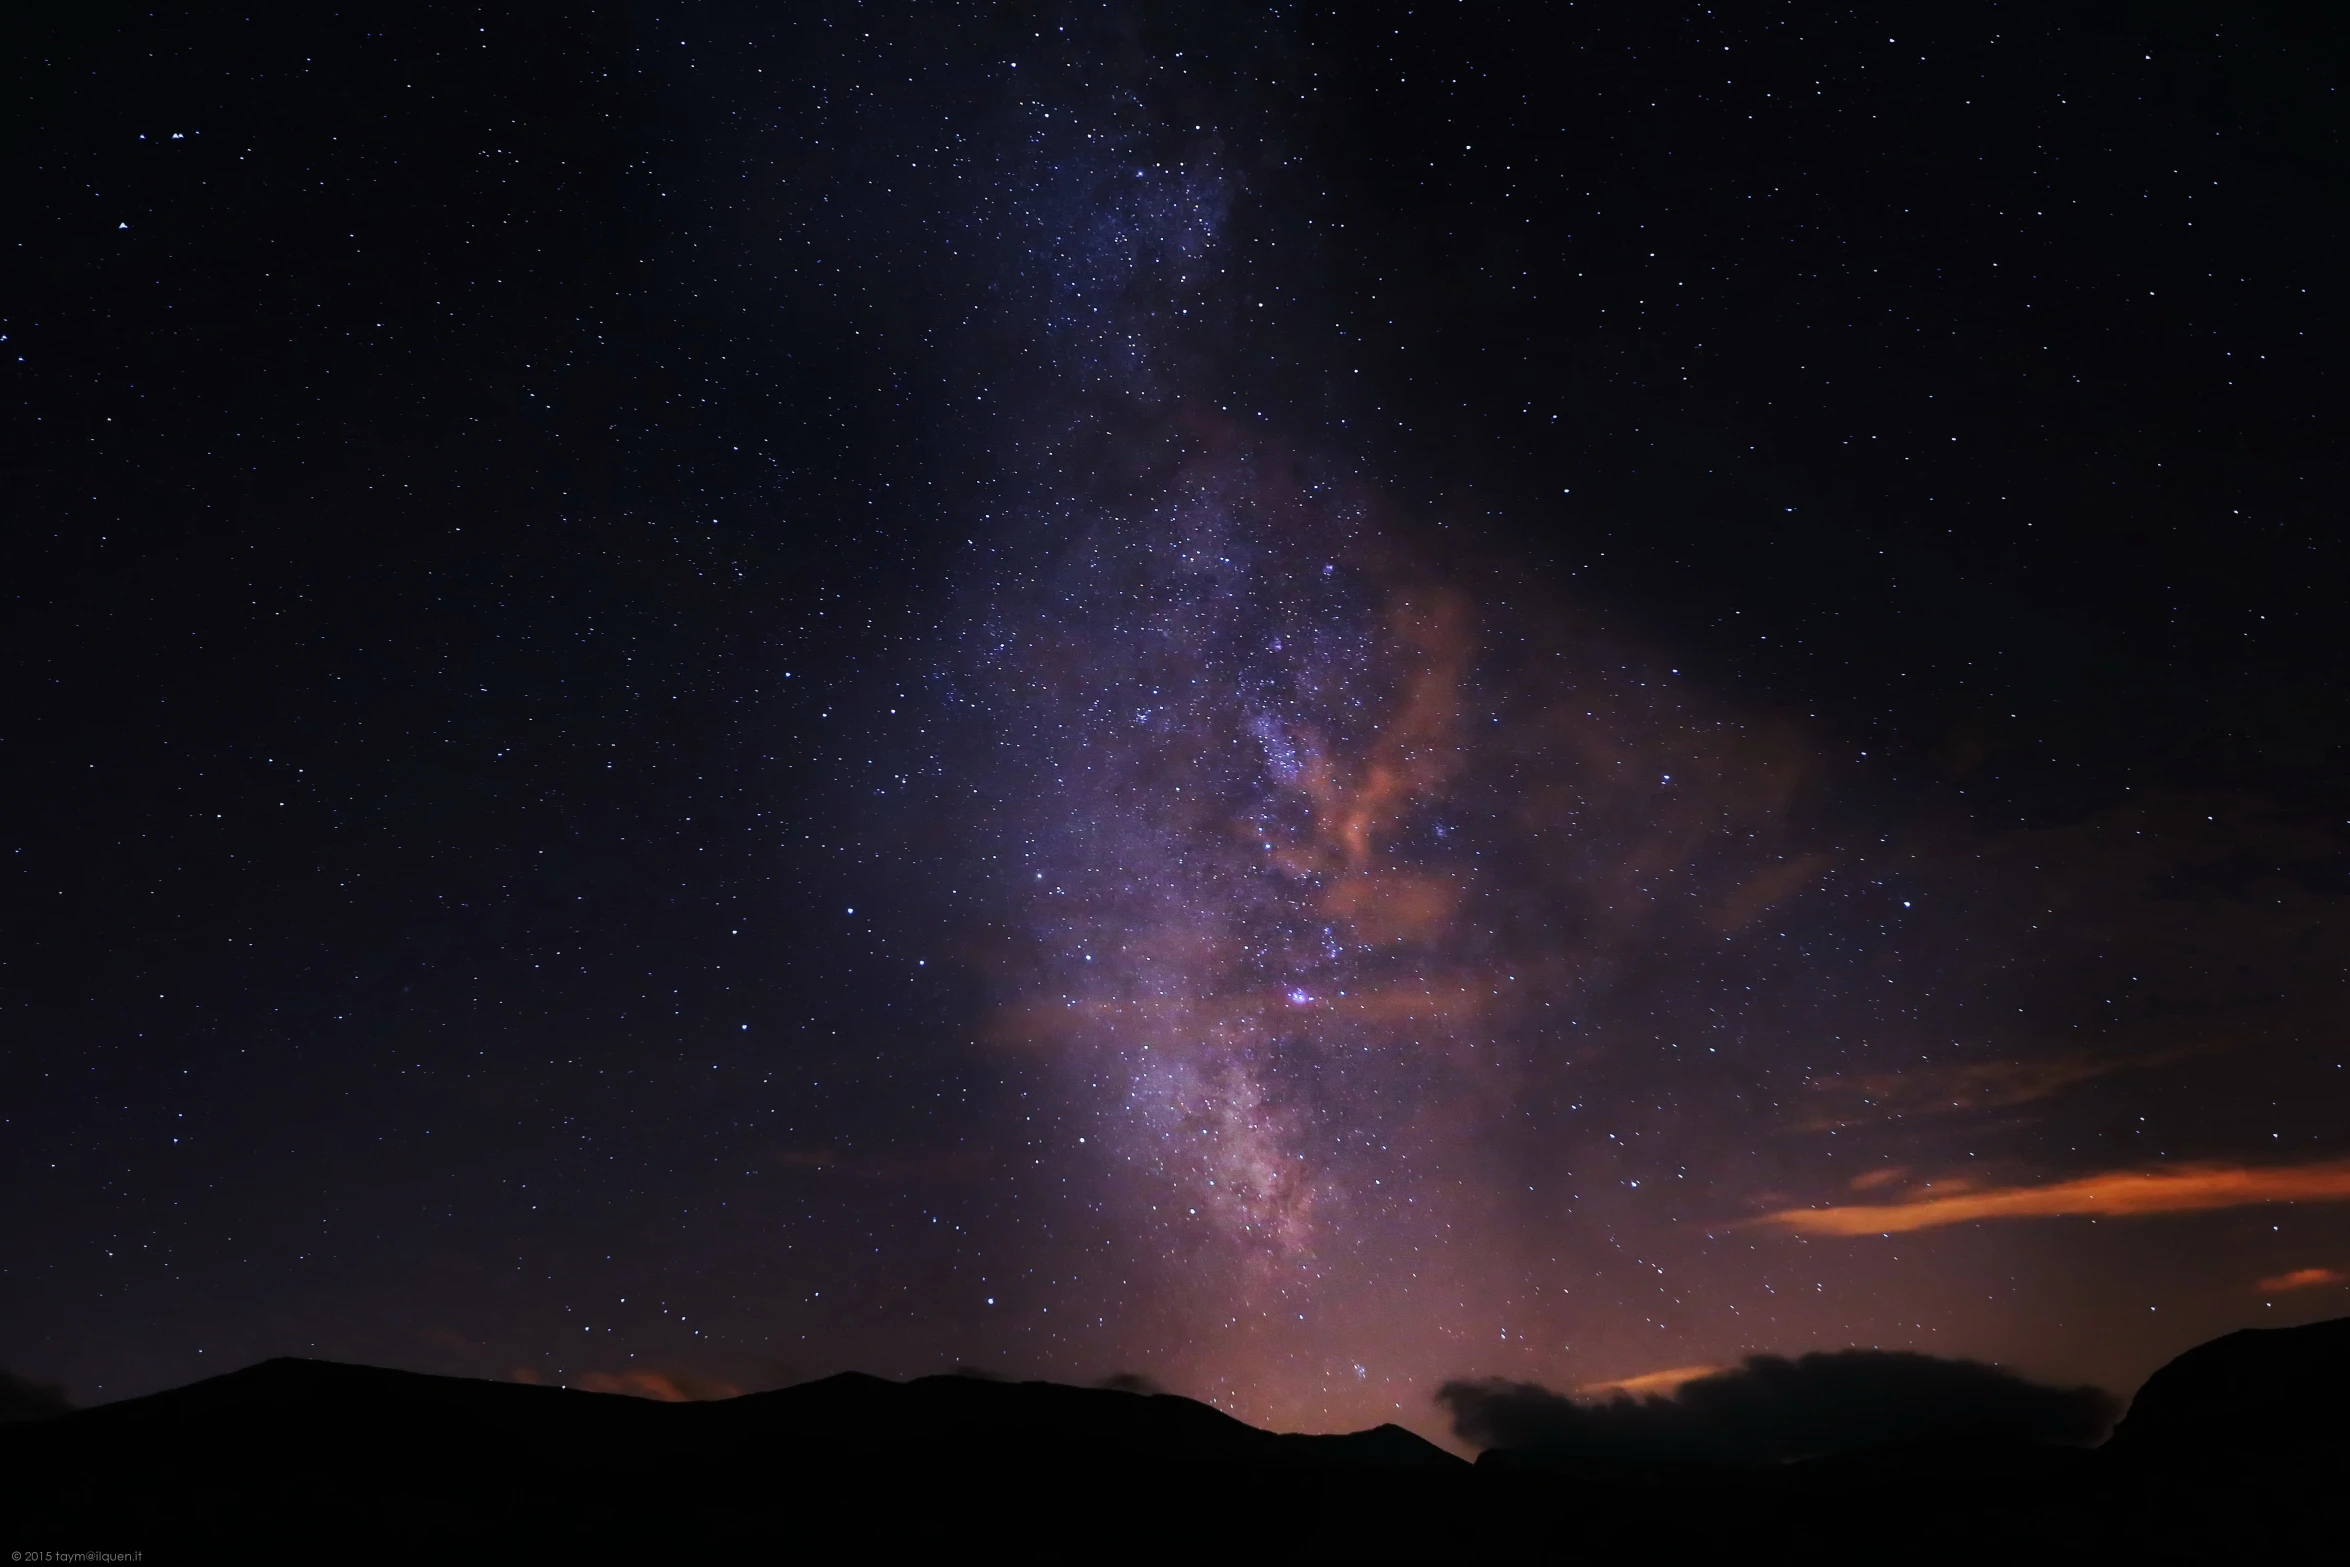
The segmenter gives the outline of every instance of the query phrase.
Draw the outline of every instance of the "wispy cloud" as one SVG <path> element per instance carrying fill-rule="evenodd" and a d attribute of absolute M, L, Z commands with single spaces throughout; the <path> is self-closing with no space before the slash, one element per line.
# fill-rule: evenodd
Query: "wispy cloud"
<path fill-rule="evenodd" d="M 1687 1383 L 1722 1373 L 1729 1368 L 1706 1364 L 1663 1369 L 1624 1378 L 1581 1385 L 1575 1391 L 1585 1397 L 1632 1396 L 1670 1396 Z"/>
<path fill-rule="evenodd" d="M 2266 1294 L 2280 1293 L 2350 1282 L 2343 1273 L 2327 1267 L 2306 1267 L 2258 1280 L 2256 1286 L 2257 1291 Z"/>
<path fill-rule="evenodd" d="M 1889 1203 L 1782 1209 L 1750 1222 L 1805 1234 L 1842 1235 L 1883 1234 L 1989 1220 L 2073 1216 L 2113 1217 L 2187 1213 L 2292 1201 L 2350 1201 L 2350 1158 L 2299 1165 L 2259 1167 L 2219 1163 L 2109 1172 L 2046 1185 L 1987 1188 Z"/>
<path fill-rule="evenodd" d="M 1829 1107 L 1800 1119 L 1794 1129 L 1802 1131 L 1832 1130 L 1873 1121 L 1957 1111 L 2007 1108 L 2053 1098 L 2080 1084 L 2118 1073 L 2155 1068 L 2215 1051 L 2219 1046 L 2195 1043 L 2130 1055 L 2075 1053 L 2040 1059 L 1979 1061 L 1916 1067 L 1902 1071 L 1814 1078 L 1808 1086 L 1827 1101 Z"/>

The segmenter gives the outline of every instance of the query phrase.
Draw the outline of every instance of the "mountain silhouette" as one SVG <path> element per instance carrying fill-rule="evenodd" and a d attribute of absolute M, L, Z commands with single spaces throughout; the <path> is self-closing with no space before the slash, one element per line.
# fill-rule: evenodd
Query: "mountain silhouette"
<path fill-rule="evenodd" d="M 737 1462 L 986 1464 L 1010 1449 L 1032 1464 L 1216 1464 L 1285 1469 L 1463 1469 L 1464 1460 L 1396 1425 L 1336 1436 L 1268 1433 L 1187 1397 L 1035 1382 L 1001 1382 L 951 1374 L 902 1383 L 851 1372 L 781 1390 L 704 1403 L 671 1403 L 563 1388 L 468 1379 L 286 1357 L 175 1390 L 83 1411 L 52 1421 L 41 1435 L 60 1447 L 165 1453 L 233 1431 L 261 1441 L 275 1433 L 299 1433 L 303 1443 L 391 1446 L 391 1457 L 443 1461 L 453 1453 L 526 1445 L 537 1461 L 602 1462 L 617 1449 L 633 1447 L 652 1459 Z"/>
<path fill-rule="evenodd" d="M 2350 1318 L 2304 1328 L 2238 1333 L 2188 1351 L 2151 1377 L 2102 1447 L 2077 1446 L 2111 1411 L 2083 1390 L 2039 1389 L 1970 1363 L 1862 1354 L 1771 1361 L 1677 1410 L 1560 1424 L 1562 1397 L 1520 1384 L 1453 1384 L 1446 1397 L 1457 1418 L 1497 1436 L 1547 1435 L 1551 1447 L 1490 1447 L 1475 1466 L 1393 1424 L 1337 1436 L 1265 1432 L 1199 1402 L 1158 1392 L 937 1375 L 902 1383 L 854 1373 L 714 1402 L 680 1403 L 307 1360 L 277 1360 L 148 1397 L 0 1425 L 0 1506 L 18 1548 L 357 1560 L 513 1552 L 598 1558 L 688 1549 L 929 1551 L 975 1547 L 1091 1554 L 1458 1551 L 1559 1556 L 1721 1554 L 1733 1559 L 2218 1560 L 2287 1552 L 2319 1558 L 2342 1537 L 2350 1477 L 2343 1413 L 2350 1390 Z M 1887 1415 L 1923 1398 L 1947 1420 Z"/>
<path fill-rule="evenodd" d="M 2211 1549 L 2211 1560 L 2242 1556 L 2253 1541 L 2312 1550 L 2316 1559 L 2338 1559 L 2350 1538 L 2350 1317 L 2296 1327 L 2239 1331 L 2195 1347 L 2159 1369 L 2140 1389 L 2106 1447 L 2135 1505 L 2166 1520 L 2173 1537 Z"/>
<path fill-rule="evenodd" d="M 2290 1328 L 2242 1330 L 2195 1347 L 2162 1367 L 2143 1385 L 2112 1437 L 2117 1450 L 2187 1455 L 2342 1450 L 2350 1440 L 2350 1317 Z"/>
<path fill-rule="evenodd" d="M 463 1537 L 472 1549 L 667 1549 L 679 1543 L 772 1544 L 840 1528 L 907 1545 L 1010 1532 L 1029 1541 L 1118 1529 L 1176 1508 L 1157 1528 L 1198 1529 L 1209 1515 L 1193 1505 L 1220 1496 L 1227 1520 L 1266 1510 L 1277 1497 L 1313 1516 L 1360 1517 L 1393 1478 L 1467 1481 L 1470 1464 L 1397 1425 L 1333 1436 L 1271 1433 L 1178 1395 L 941 1375 L 900 1383 L 858 1373 L 708 1403 L 684 1403 L 282 1358 L 163 1393 L 0 1428 L 0 1466 L 16 1517 L 56 1529 L 55 1548 L 134 1550 L 165 1540 L 210 1549 L 334 1540 L 328 1555 L 402 1557 Z"/>

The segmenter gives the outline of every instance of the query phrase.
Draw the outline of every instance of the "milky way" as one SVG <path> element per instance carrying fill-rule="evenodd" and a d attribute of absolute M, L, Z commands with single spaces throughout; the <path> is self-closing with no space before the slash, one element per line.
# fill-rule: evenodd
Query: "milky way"
<path fill-rule="evenodd" d="M 1264 1420 L 1317 1427 L 1396 1417 L 1430 1428 L 1430 1394 L 1449 1374 L 1642 1387 L 1754 1351 L 1870 1343 L 2125 1377 L 2144 1350 L 2091 1332 L 2044 1253 L 1999 1230 L 1899 1242 L 1978 1188 L 2014 1192 L 1983 1212 L 2087 1211 L 2033 1185 L 2081 1167 L 2081 1150 L 2034 1108 L 2079 1084 L 2226 1053 L 2182 1013 L 2089 1032 L 2069 988 L 2118 962 L 2103 936 L 2130 871 L 2076 884 L 2079 847 L 1992 831 L 1873 780 L 1870 750 L 1701 666 L 1578 589 L 1575 559 L 1538 564 L 1458 503 L 1416 501 L 1328 423 L 1254 402 L 1228 344 L 1281 290 L 1237 248 L 1257 193 L 1216 127 L 1100 92 L 1015 102 L 949 218 L 956 257 L 986 278 L 979 399 L 997 421 L 960 514 L 974 552 L 923 675 L 972 735 L 951 806 L 958 962 L 976 983 L 978 1049 L 1022 1084 L 1006 1188 L 1050 1194 L 1071 1216 L 1022 1222 L 983 1278 L 1027 1281 L 988 1352 L 1065 1374 L 1115 1360 Z M 1600 543 L 1564 495 L 1545 526 Z M 2330 1191 L 2326 1169 L 2250 1183 Z"/>
<path fill-rule="evenodd" d="M 1801 766 L 1780 742 L 1697 712 L 1667 670 L 1637 667 L 1593 637 L 1449 581 L 1364 499 L 1202 420 L 1142 500 L 1089 517 L 1024 593 L 997 607 L 983 639 L 1002 720 L 995 768 L 1010 785 L 986 839 L 1020 939 L 1001 957 L 991 1038 L 1047 1062 L 1100 1160 L 1106 1188 L 1156 1256 L 1220 1298 L 1196 1304 L 1209 1321 L 1318 1321 L 1339 1301 L 1365 1307 L 1494 1286 L 1496 1191 L 1522 1188 L 1561 1224 L 1585 1201 L 1561 1149 L 1579 1112 L 1611 1104 L 1626 1070 L 1700 1093 L 1722 1080 L 1693 1059 L 1741 1036 L 1697 949 L 1752 940 L 1754 922 L 1822 876 L 1824 860 L 1791 849 L 1782 808 Z M 1623 1163 L 1669 1182 L 1713 1155 L 1668 1148 Z M 1646 1016 L 1616 1061 L 1608 1020 Z M 1660 991 L 1655 970 L 1680 958 L 1683 986 Z M 1608 1119 L 1592 1141 L 1623 1141 L 1636 1127 Z"/>
<path fill-rule="evenodd" d="M 1270 1425 L 1447 1429 L 1450 1379 L 1658 1391 L 1751 1353 L 1910 1349 L 2123 1392 L 2185 1346 L 2246 1325 L 2338 1313 L 2350 1265 L 2344 821 L 2329 250 L 2304 132 L 2325 107 L 2302 41 L 2256 18 L 2204 40 L 2124 17 L 1756 18 L 1612 8 L 739 8 L 723 3 L 554 30 L 415 15 L 59 34 L 34 73 L 22 304 L 6 324 L 26 561 L 12 613 L 15 942 L 2 972 L 13 1184 L 0 1364 L 95 1399 L 286 1353 L 681 1396 L 844 1371 L 1148 1377 Z"/>
<path fill-rule="evenodd" d="M 1410 1395 L 1462 1335 L 1567 1350 L 1554 1272 L 1625 1253 L 1611 1214 L 1683 1206 L 1693 1226 L 1741 1217 L 1712 1196 L 1724 1117 L 1768 1083 L 1788 1020 L 1777 1016 L 1790 936 L 1767 920 L 1831 871 L 1789 819 L 1808 762 L 1790 729 L 1714 713 L 1677 671 L 1611 632 L 1603 618 L 1480 551 L 1473 533 L 1411 510 L 1285 429 L 1248 426 L 1186 384 L 1189 310 L 1216 307 L 1217 223 L 1230 198 L 1212 167 L 1135 167 L 1121 136 L 1040 129 L 1017 213 L 1056 217 L 1027 227 L 1049 354 L 1087 395 L 1076 412 L 1044 400 L 1028 501 L 989 540 L 1004 566 L 955 640 L 953 680 L 985 715 L 989 739 L 965 874 L 994 887 L 1004 941 L 974 958 L 992 998 L 984 1033 L 995 1050 L 1046 1071 L 1083 1180 L 1098 1185 L 1185 1375 L 1227 1382 L 1295 1419 L 1335 1377 Z M 1834 1013 L 1837 986 L 1813 981 L 1796 1027 Z M 1216 1340 L 1236 1332 L 1274 1341 L 1237 1359 Z M 1664 1248 L 1650 1244 L 1633 1265 L 1653 1280 Z"/>

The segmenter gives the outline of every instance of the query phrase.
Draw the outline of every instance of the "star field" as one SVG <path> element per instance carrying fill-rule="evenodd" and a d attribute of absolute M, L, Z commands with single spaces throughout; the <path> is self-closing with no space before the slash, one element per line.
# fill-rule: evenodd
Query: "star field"
<path fill-rule="evenodd" d="M 692 1397 L 839 1370 L 1147 1377 L 1270 1425 L 1444 1429 L 1438 1384 L 1494 1375 L 1568 1389 L 1825 1346 L 1914 1348 L 2124 1389 L 2179 1347 L 2239 1325 L 2338 1313 L 2350 1242 L 2341 1195 L 2344 831 L 2338 581 L 2340 136 L 2322 26 L 2185 10 L 2117 20 L 1972 6 L 1941 16 L 1274 9 L 1191 15 L 717 7 L 529 27 L 438 17 L 53 22 L 33 41 L 5 338 L 12 501 L 5 1107 L 11 1193 L 0 1361 L 96 1402 L 285 1352 Z"/>

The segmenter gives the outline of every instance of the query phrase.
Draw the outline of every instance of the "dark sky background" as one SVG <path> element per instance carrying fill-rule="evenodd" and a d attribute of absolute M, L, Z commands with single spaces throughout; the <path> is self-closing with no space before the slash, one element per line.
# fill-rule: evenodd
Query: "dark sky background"
<path fill-rule="evenodd" d="M 1908 1348 L 2121 1391 L 2197 1340 L 2350 1307 L 2350 790 L 2344 787 L 2344 24 L 2327 6 L 1960 5 L 1936 8 L 854 6 L 73 12 L 28 23 L 8 71 L 0 827 L 0 1363 L 96 1403 L 287 1353 L 652 1392 L 770 1386 L 839 1369 L 1148 1377 L 1267 1425 L 1445 1429 L 1439 1382 L 1497 1376 L 1569 1390 L 1780 1351 Z"/>

